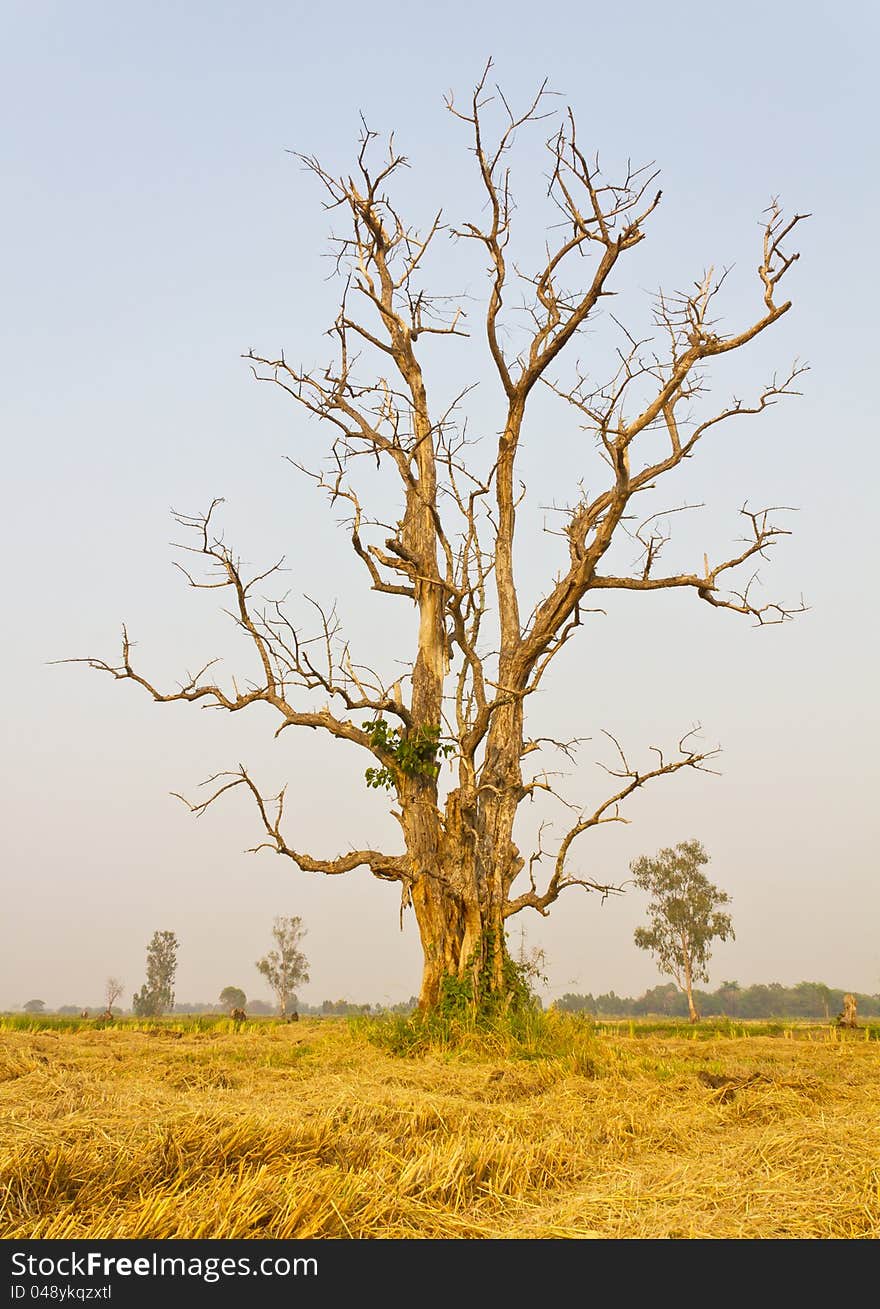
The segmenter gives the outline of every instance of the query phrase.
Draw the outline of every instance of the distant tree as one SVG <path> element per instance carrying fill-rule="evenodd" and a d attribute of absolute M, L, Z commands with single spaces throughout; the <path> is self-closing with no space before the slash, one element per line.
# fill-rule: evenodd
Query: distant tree
<path fill-rule="evenodd" d="M 80 1016 L 83 1011 L 81 1006 L 77 1005 L 63 1005 L 56 1010 L 59 1016 Z"/>
<path fill-rule="evenodd" d="M 638 1009 L 647 1014 L 662 1014 L 666 1016 L 671 1016 L 675 1014 L 681 996 L 673 983 L 665 983 L 648 990 L 637 1004 Z"/>
<path fill-rule="evenodd" d="M 824 1016 L 826 1020 L 830 1020 L 831 1012 L 834 1002 L 830 988 L 823 983 L 804 981 L 787 990 L 788 1001 L 786 1012 L 793 1016 L 813 1017 Z"/>
<path fill-rule="evenodd" d="M 614 1017 L 631 1015 L 634 1010 L 634 1002 L 629 998 L 617 996 L 612 989 L 609 993 L 598 995 L 595 1000 L 596 1010 L 597 1015 Z"/>
<path fill-rule="evenodd" d="M 266 980 L 277 998 L 280 1014 L 285 1017 L 291 1000 L 295 1000 L 296 986 L 309 981 L 308 962 L 300 948 L 300 943 L 306 932 L 299 917 L 293 916 L 289 917 L 277 916 L 274 921 L 272 935 L 276 945 L 264 958 L 256 962 L 256 967 Z"/>
<path fill-rule="evenodd" d="M 361 1015 L 367 1015 L 374 1011 L 370 1003 L 355 1003 L 342 999 L 333 1001 L 327 1000 L 322 1002 L 318 1011 L 323 1016 L 341 1016 L 345 1017 Z M 376 1012 L 380 1012 L 378 1005 Z"/>
<path fill-rule="evenodd" d="M 553 1002 L 553 1008 L 563 1012 L 583 1012 L 595 1014 L 597 1010 L 596 1001 L 591 994 L 584 995 L 573 993 L 567 993 Z"/>
<path fill-rule="evenodd" d="M 717 992 L 711 992 L 699 990 L 694 990 L 695 1006 L 703 1017 L 721 1017 L 725 1015 L 725 1011 L 722 999 Z M 677 991 L 676 993 L 681 1004 L 686 1004 L 686 998 Z"/>
<path fill-rule="evenodd" d="M 147 948 L 146 964 L 147 978 L 145 984 L 133 997 L 133 1006 L 135 1014 L 140 1017 L 151 1017 L 158 1016 L 174 1008 L 174 982 L 179 944 L 175 933 L 171 931 L 156 931 Z"/>
<path fill-rule="evenodd" d="M 39 1014 L 45 1012 L 46 1008 L 45 1002 L 40 999 L 30 999 L 23 1006 L 24 1012 L 32 1014 Z"/>
<path fill-rule="evenodd" d="M 739 1016 L 743 1018 L 758 1018 L 778 1015 L 785 1012 L 774 1004 L 775 994 L 770 988 L 775 984 L 755 984 L 745 989 L 741 994 L 738 1001 Z"/>
<path fill-rule="evenodd" d="M 407 1015 L 413 1013 L 418 1007 L 418 996 L 411 996 L 408 1000 L 399 1002 L 390 1006 L 387 1011 L 392 1014 Z"/>
<path fill-rule="evenodd" d="M 113 1008 L 117 1003 L 123 992 L 124 988 L 124 982 L 116 977 L 112 976 L 107 978 L 104 990 L 104 995 L 106 1010 L 107 1014 L 112 1013 Z"/>
<path fill-rule="evenodd" d="M 724 980 L 716 993 L 724 1006 L 724 1013 L 729 1010 L 730 1016 L 736 1016 L 738 1002 L 741 990 L 739 983 L 735 980 Z"/>
<path fill-rule="evenodd" d="M 709 881 L 701 870 L 710 860 L 700 841 L 691 840 L 660 850 L 655 857 L 641 856 L 630 865 L 637 886 L 652 896 L 648 909 L 650 926 L 637 928 L 634 937 L 637 946 L 654 954 L 661 972 L 671 975 L 687 997 L 690 1020 L 695 1023 L 700 1017 L 694 1001 L 694 981 L 708 979 L 707 965 L 712 941 L 718 939 L 724 941 L 734 936 L 730 915 L 719 911 L 719 906 L 730 903 L 730 897 Z"/>
<path fill-rule="evenodd" d="M 232 986 L 225 986 L 221 992 L 219 998 L 220 1004 L 226 1009 L 231 1009 L 235 1008 L 244 1010 L 247 1005 L 247 998 L 245 992 L 240 988 Z"/>

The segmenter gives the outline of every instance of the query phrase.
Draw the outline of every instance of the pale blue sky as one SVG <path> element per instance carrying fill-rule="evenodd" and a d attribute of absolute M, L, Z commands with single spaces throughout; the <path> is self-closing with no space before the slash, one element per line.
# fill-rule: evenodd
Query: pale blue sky
<path fill-rule="evenodd" d="M 573 724 L 583 736 L 613 730 L 637 754 L 700 721 L 708 741 L 722 744 L 721 778 L 672 778 L 631 806 L 631 826 L 610 828 L 582 850 L 585 869 L 619 881 L 635 855 L 696 835 L 712 854 L 711 875 L 732 894 L 737 939 L 715 951 L 711 983 L 814 979 L 855 990 L 880 991 L 877 788 L 876 391 L 876 7 L 870 4 L 627 5 L 385 6 L 199 3 L 4 3 L 0 6 L 0 96 L 3 102 L 2 399 L 7 718 L 3 877 L 9 889 L 0 942 L 0 1007 L 38 995 L 51 1004 L 98 1002 L 108 972 L 125 977 L 127 997 L 142 980 L 145 941 L 158 928 L 181 937 L 178 997 L 213 999 L 227 983 L 263 995 L 253 962 L 267 948 L 273 915 L 303 916 L 313 979 L 303 998 L 404 999 L 419 988 L 419 953 L 414 923 L 397 930 L 397 892 L 360 872 L 339 880 L 307 877 L 282 860 L 241 853 L 256 837 L 251 812 L 236 801 L 196 822 L 168 795 L 244 759 L 270 788 L 291 781 L 297 837 L 323 854 L 396 835 L 380 795 L 362 786 L 363 762 L 306 736 L 272 743 L 269 717 L 208 715 L 188 706 L 156 707 L 130 687 L 45 661 L 82 652 L 114 656 L 120 621 L 127 621 L 148 669 L 167 682 L 230 644 L 208 596 L 192 597 L 171 565 L 169 507 L 193 511 L 225 495 L 227 535 L 255 563 L 286 552 L 292 592 L 339 597 L 352 631 L 380 662 L 408 653 L 412 615 L 375 610 L 332 519 L 282 457 L 319 449 L 320 433 L 251 376 L 239 355 L 250 347 L 320 362 L 333 307 L 322 199 L 289 150 L 315 152 L 335 170 L 350 167 L 360 111 L 412 159 L 401 200 L 420 220 L 442 205 L 452 222 L 471 215 L 478 200 L 465 134 L 442 107 L 447 89 L 465 96 L 490 54 L 507 95 L 521 101 L 545 77 L 578 114 L 580 139 L 608 160 L 658 161 L 665 199 L 645 241 L 621 278 L 618 308 L 640 321 L 650 289 L 686 285 L 710 263 L 734 265 L 725 307 L 734 323 L 756 308 L 757 219 L 771 196 L 813 216 L 800 235 L 801 260 L 787 280 L 795 308 L 717 388 L 756 386 L 797 355 L 810 363 L 803 395 L 703 451 L 674 493 L 705 501 L 712 542 L 733 539 L 741 502 L 795 504 L 794 531 L 762 574 L 772 594 L 806 599 L 811 611 L 791 624 L 763 631 L 681 596 L 630 597 L 571 647 L 537 709 L 540 730 Z M 547 922 L 524 917 L 529 941 L 547 949 L 551 995 L 570 990 L 640 991 L 660 978 L 631 940 L 644 908 L 634 893 L 606 904 L 572 891 Z M 531 490 L 522 530 L 540 529 L 540 505 L 578 474 L 572 428 L 550 446 L 539 423 L 526 444 L 524 467 Z M 498 400 L 478 338 L 438 362 L 437 385 L 479 379 L 471 422 L 494 431 Z M 539 136 L 516 158 L 523 231 L 540 231 Z M 436 260 L 437 283 L 480 294 L 480 262 L 459 245 Z M 598 796 L 602 778 L 588 750 L 568 790 L 582 800 Z M 552 561 L 552 545 L 539 537 L 524 580 L 537 586 Z"/>

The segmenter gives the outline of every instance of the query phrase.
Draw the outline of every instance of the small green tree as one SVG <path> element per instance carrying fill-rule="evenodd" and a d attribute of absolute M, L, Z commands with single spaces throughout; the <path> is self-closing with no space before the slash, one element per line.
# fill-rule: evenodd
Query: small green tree
<path fill-rule="evenodd" d="M 247 998 L 245 992 L 240 988 L 232 986 L 225 986 L 221 992 L 219 997 L 219 1001 L 222 1006 L 227 1009 L 245 1009 L 247 1004 Z"/>
<path fill-rule="evenodd" d="M 147 976 L 145 984 L 133 997 L 134 1014 L 139 1017 L 156 1017 L 174 1008 L 174 982 L 179 944 L 174 931 L 156 931 L 148 945 L 146 958 Z"/>
<path fill-rule="evenodd" d="M 40 1014 L 45 1012 L 46 1006 L 44 1001 L 40 999 L 30 999 L 23 1006 L 24 1012 L 31 1014 Z"/>
<path fill-rule="evenodd" d="M 633 937 L 637 946 L 654 954 L 661 972 L 672 976 L 687 997 L 690 1020 L 695 1023 L 700 1017 L 694 1001 L 693 985 L 696 980 L 708 980 L 707 967 L 712 940 L 719 939 L 724 941 L 735 936 L 730 915 L 719 911 L 719 906 L 730 903 L 730 897 L 710 882 L 701 870 L 710 860 L 701 842 L 693 839 L 661 850 L 653 857 L 641 856 L 630 865 L 636 886 L 648 892 L 652 898 L 648 908 L 650 926 L 637 928 Z"/>
<path fill-rule="evenodd" d="M 299 947 L 306 932 L 301 919 L 295 916 L 287 917 L 279 916 L 274 919 L 272 935 L 277 947 L 256 963 L 257 970 L 264 976 L 277 999 L 280 1013 L 285 1017 L 290 1002 L 295 999 L 296 986 L 309 981 L 308 964 L 306 957 Z"/>

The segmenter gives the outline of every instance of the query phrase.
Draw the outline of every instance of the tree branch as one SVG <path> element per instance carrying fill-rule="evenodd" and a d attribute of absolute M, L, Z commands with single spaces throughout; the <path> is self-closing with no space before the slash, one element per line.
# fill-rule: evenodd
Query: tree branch
<path fill-rule="evenodd" d="M 197 816 L 202 816 L 212 804 L 224 794 L 240 786 L 245 786 L 252 796 L 264 828 L 270 839 L 251 848 L 249 852 L 254 853 L 264 849 L 273 849 L 279 854 L 290 858 L 302 871 L 321 873 L 327 875 L 340 875 L 361 866 L 369 867 L 374 876 L 382 880 L 399 881 L 409 877 L 408 862 L 406 855 L 391 856 L 371 849 L 353 850 L 334 859 L 321 859 L 293 849 L 287 843 L 281 831 L 284 809 L 285 789 L 269 800 L 265 800 L 243 765 L 234 772 L 225 772 L 212 776 L 202 785 L 209 786 L 221 779 L 226 779 L 204 800 L 195 805 L 178 793 L 173 793 Z M 275 805 L 274 817 L 269 812 L 269 805 Z"/>
<path fill-rule="evenodd" d="M 620 813 L 620 805 L 637 790 L 658 777 L 671 775 L 686 767 L 701 771 L 714 771 L 705 767 L 707 761 L 720 753 L 717 749 L 699 752 L 688 746 L 688 741 L 700 730 L 697 726 L 680 739 L 678 747 L 679 757 L 667 761 L 659 748 L 651 747 L 658 757 L 657 766 L 643 772 L 631 767 L 618 741 L 609 732 L 605 733 L 616 747 L 621 765 L 615 769 L 606 769 L 611 775 L 623 779 L 625 784 L 600 804 L 589 816 L 584 815 L 568 830 L 559 847 L 552 874 L 544 892 L 540 893 L 530 872 L 530 889 L 509 901 L 505 908 L 505 918 L 529 906 L 544 916 L 563 890 L 573 885 L 605 895 L 621 891 L 622 887 L 598 882 L 594 879 L 576 876 L 567 872 L 567 862 L 571 846 L 577 837 L 586 831 L 605 823 L 630 821 Z"/>

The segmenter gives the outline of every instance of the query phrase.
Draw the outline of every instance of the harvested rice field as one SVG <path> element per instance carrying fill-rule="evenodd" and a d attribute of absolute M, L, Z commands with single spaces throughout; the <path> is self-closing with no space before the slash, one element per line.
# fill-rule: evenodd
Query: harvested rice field
<path fill-rule="evenodd" d="M 484 1038 L 407 1053 L 398 1040 L 376 1040 L 376 1025 L 307 1018 L 296 1024 L 169 1021 L 156 1025 L 76 1023 L 28 1027 L 0 1019 L 0 1235 L 6 1238 L 868 1238 L 880 1236 L 880 1030 L 846 1032 L 827 1026 L 705 1027 L 597 1024 L 550 1012 L 531 1036 L 513 1043 Z"/>

